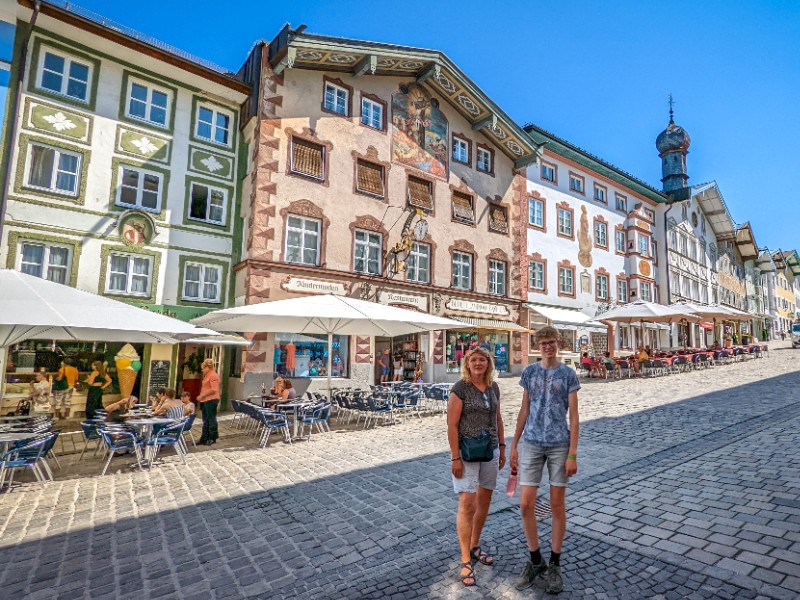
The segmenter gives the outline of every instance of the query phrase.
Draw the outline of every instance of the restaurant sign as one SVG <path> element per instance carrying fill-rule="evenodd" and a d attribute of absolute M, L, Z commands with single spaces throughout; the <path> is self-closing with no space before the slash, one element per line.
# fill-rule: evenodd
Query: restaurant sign
<path fill-rule="evenodd" d="M 401 305 L 410 306 L 423 312 L 428 312 L 428 298 L 425 296 L 407 294 L 385 291 L 381 291 L 378 295 L 378 301 L 383 304 L 392 305 Z"/>
<path fill-rule="evenodd" d="M 316 280 L 290 276 L 281 281 L 281 286 L 284 290 L 294 292 L 321 294 L 327 294 L 344 295 L 347 291 L 347 284 L 340 282 Z"/>
<path fill-rule="evenodd" d="M 503 305 L 465 300 L 452 298 L 447 301 L 446 306 L 447 309 L 457 311 L 470 312 L 497 315 L 508 316 L 510 313 L 507 307 Z"/>

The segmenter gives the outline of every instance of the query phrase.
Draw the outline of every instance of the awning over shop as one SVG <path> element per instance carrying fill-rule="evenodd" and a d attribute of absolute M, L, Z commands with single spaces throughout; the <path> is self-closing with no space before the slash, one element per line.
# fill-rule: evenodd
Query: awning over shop
<path fill-rule="evenodd" d="M 494 329 L 510 331 L 528 332 L 529 330 L 513 322 L 494 319 L 488 319 L 468 317 L 459 316 L 457 317 L 447 317 L 479 328 L 486 329 Z"/>
<path fill-rule="evenodd" d="M 226 334 L 228 335 L 208 336 L 199 336 L 180 341 L 185 344 L 204 345 L 242 346 L 250 346 L 251 342 L 243 337 L 232 334 Z"/>
<path fill-rule="evenodd" d="M 608 328 L 606 326 L 593 320 L 593 318 L 579 310 L 568 308 L 526 303 L 526 307 L 538 313 L 551 321 L 554 327 L 564 329 L 578 329 L 578 328 L 604 331 Z"/>

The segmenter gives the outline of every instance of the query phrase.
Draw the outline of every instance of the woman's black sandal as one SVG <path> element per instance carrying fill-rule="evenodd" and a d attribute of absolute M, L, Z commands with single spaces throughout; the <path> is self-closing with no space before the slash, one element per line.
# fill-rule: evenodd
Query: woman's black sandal
<path fill-rule="evenodd" d="M 491 555 L 482 552 L 480 547 L 476 545 L 470 552 L 470 556 L 473 560 L 481 563 L 487 566 L 493 566 L 494 562 L 494 557 Z"/>
<path fill-rule="evenodd" d="M 465 562 L 460 564 L 461 569 L 467 569 L 468 573 L 465 575 L 460 575 L 461 583 L 466 587 L 471 587 L 476 585 L 476 581 L 474 573 L 474 568 L 471 562 Z M 469 582 L 466 580 L 472 580 Z"/>

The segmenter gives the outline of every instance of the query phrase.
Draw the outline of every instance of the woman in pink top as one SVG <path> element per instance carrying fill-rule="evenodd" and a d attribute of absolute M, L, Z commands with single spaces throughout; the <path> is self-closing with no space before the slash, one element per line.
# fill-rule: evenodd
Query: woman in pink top
<path fill-rule="evenodd" d="M 214 363 L 212 359 L 205 359 L 201 366 L 203 374 L 203 379 L 200 393 L 197 397 L 203 417 L 202 435 L 199 443 L 207 445 L 212 445 L 218 440 L 217 410 L 220 399 L 220 387 L 221 383 L 220 378 L 214 369 Z"/>

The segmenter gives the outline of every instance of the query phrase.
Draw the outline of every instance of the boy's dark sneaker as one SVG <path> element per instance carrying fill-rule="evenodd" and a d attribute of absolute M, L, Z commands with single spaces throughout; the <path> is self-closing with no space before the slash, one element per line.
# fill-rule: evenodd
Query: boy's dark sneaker
<path fill-rule="evenodd" d="M 546 582 L 546 592 L 552 594 L 560 593 L 563 589 L 563 582 L 560 567 L 551 563 L 547 569 Z"/>
<path fill-rule="evenodd" d="M 547 570 L 547 565 L 543 562 L 537 565 L 533 565 L 531 561 L 528 560 L 521 575 L 516 581 L 515 586 L 517 590 L 522 590 L 528 588 L 533 584 L 534 580 L 544 574 Z"/>

